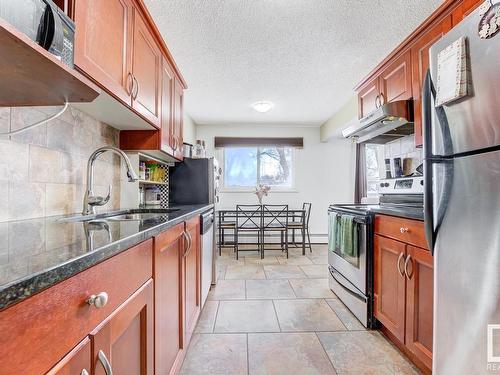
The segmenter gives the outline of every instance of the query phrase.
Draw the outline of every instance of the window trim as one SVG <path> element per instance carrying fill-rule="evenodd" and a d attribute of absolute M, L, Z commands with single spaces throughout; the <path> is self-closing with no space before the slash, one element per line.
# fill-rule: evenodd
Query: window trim
<path fill-rule="evenodd" d="M 237 146 L 223 147 L 218 149 L 219 156 L 218 160 L 221 160 L 221 164 L 223 167 L 223 172 L 221 175 L 221 185 L 220 192 L 227 193 L 254 193 L 255 191 L 254 187 L 229 187 L 225 185 L 225 148 L 249 148 L 270 147 L 267 145 L 261 145 L 259 146 Z M 295 148 L 288 146 L 283 146 L 291 149 L 291 170 L 292 174 L 291 179 L 291 183 L 290 187 L 271 186 L 271 192 L 290 193 L 294 193 L 298 192 L 296 185 L 296 155 Z M 259 179 L 259 171 L 257 171 L 258 177 Z M 259 161 L 257 164 L 259 165 Z"/>

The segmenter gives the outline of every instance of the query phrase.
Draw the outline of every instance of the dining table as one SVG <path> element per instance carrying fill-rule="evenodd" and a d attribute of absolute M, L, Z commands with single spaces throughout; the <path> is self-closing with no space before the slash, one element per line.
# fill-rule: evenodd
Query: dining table
<path fill-rule="evenodd" d="M 266 217 L 273 218 L 277 216 L 281 216 L 288 215 L 288 223 L 302 223 L 301 227 L 302 239 L 301 243 L 302 251 L 302 255 L 305 255 L 306 249 L 306 242 L 304 238 L 306 231 L 306 210 L 301 208 L 299 209 L 290 209 L 286 212 L 279 210 L 267 209 L 262 211 L 261 216 Z M 232 208 L 216 208 L 218 235 L 218 240 L 219 252 L 223 244 L 225 244 L 225 234 L 223 229 L 221 223 L 236 222 L 237 211 L 236 207 Z M 295 244 L 295 235 L 292 231 L 292 244 Z M 260 230 L 264 230 L 263 226 Z M 294 227 L 295 231 L 298 227 Z M 287 237 L 286 241 L 288 241 Z"/>

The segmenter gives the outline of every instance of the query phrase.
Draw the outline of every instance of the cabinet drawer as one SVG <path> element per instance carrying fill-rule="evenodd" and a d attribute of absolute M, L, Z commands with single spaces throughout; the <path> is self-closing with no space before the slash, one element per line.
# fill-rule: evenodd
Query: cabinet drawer
<path fill-rule="evenodd" d="M 417 246 L 423 248 L 428 248 L 427 242 L 425 237 L 424 224 L 422 221 L 408 219 L 383 215 L 376 215 L 375 220 L 375 233 L 379 234 L 383 236 L 395 239 L 399 241 Z"/>
<path fill-rule="evenodd" d="M 1 312 L 0 317 L 0 358 L 9 358 L 9 363 L 1 363 L 0 374 L 36 374 L 45 373 L 129 297 L 152 276 L 152 240 L 148 240 L 130 249 L 53 286 L 30 298 Z M 103 292 L 108 293 L 108 302 L 101 309 L 86 303 L 88 296 Z"/>

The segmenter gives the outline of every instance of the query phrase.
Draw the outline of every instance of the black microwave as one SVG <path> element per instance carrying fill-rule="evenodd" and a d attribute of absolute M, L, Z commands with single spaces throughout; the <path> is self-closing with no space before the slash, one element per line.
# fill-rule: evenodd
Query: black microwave
<path fill-rule="evenodd" d="M 75 24 L 61 9 L 50 0 L 0 0 L 0 17 L 25 34 L 29 37 L 69 66 L 73 68 L 74 60 L 74 46 Z"/>

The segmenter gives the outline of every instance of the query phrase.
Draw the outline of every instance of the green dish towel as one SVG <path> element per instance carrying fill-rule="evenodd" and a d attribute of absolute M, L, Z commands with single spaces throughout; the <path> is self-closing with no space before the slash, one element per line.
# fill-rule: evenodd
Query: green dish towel
<path fill-rule="evenodd" d="M 328 229 L 328 247 L 329 251 L 333 252 L 337 249 L 338 250 L 341 246 L 341 238 L 340 219 L 340 215 L 334 212 L 330 212 L 328 216 L 329 220 Z"/>
<path fill-rule="evenodd" d="M 346 255 L 350 257 L 358 257 L 358 242 L 357 229 L 356 225 L 354 221 L 354 216 L 348 215 L 341 215 L 340 226 L 341 236 L 340 240 L 341 254 Z"/>

